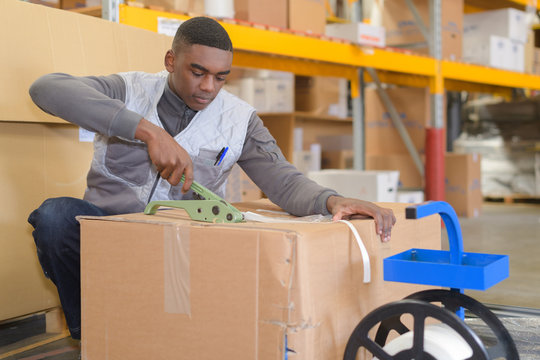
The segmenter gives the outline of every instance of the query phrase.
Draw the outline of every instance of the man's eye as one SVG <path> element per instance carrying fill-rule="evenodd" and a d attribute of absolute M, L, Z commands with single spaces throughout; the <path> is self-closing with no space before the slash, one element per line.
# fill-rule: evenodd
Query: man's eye
<path fill-rule="evenodd" d="M 226 81 L 226 77 L 221 76 L 217 76 L 216 79 L 221 82 Z"/>
<path fill-rule="evenodd" d="M 199 73 L 199 72 L 192 71 L 193 75 L 197 77 L 200 77 L 204 75 L 203 73 Z"/>

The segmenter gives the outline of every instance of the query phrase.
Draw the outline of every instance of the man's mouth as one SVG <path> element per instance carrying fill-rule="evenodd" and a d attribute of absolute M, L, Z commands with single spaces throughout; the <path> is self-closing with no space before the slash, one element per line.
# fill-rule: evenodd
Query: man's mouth
<path fill-rule="evenodd" d="M 206 97 L 194 96 L 195 101 L 201 104 L 208 104 L 211 100 L 211 98 Z"/>

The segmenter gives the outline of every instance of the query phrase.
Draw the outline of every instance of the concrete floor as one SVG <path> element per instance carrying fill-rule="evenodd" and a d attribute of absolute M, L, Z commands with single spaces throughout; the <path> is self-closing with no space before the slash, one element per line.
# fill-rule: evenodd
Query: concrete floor
<path fill-rule="evenodd" d="M 485 291 L 466 291 L 466 294 L 486 304 L 508 305 L 540 309 L 540 204 L 512 204 L 484 203 L 482 210 L 482 215 L 477 218 L 460 218 L 465 251 L 472 252 L 509 255 L 510 265 L 510 277 Z"/>

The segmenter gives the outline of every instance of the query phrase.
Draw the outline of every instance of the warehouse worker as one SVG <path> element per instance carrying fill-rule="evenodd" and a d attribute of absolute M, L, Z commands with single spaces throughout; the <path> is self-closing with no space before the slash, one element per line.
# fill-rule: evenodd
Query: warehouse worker
<path fill-rule="evenodd" d="M 192 199 L 195 194 L 189 190 L 193 179 L 223 197 L 227 177 L 236 162 L 273 202 L 294 215 L 333 214 L 334 219 L 367 216 L 375 219 L 376 229 L 382 241 L 388 241 L 395 218 L 392 211 L 362 200 L 341 197 L 335 191 L 322 187 L 305 177 L 287 162 L 253 107 L 222 89 L 232 65 L 233 47 L 227 32 L 217 21 L 204 17 L 195 17 L 180 26 L 164 60 L 165 71 L 155 74 L 132 72 L 99 77 L 75 77 L 65 74 L 49 74 L 38 79 L 30 88 L 31 99 L 44 111 L 95 132 L 94 157 L 88 175 L 84 200 L 64 197 L 47 200 L 29 216 L 29 221 L 35 229 L 33 233 L 39 259 L 45 274 L 56 284 L 72 337 L 80 339 L 80 262 L 79 253 L 80 237 L 78 215 L 105 215 L 143 211 L 149 200 Z M 183 174 L 186 180 L 180 183 Z"/>

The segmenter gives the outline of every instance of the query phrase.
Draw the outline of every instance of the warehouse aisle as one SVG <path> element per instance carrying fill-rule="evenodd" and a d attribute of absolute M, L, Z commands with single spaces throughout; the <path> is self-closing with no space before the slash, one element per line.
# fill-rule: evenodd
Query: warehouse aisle
<path fill-rule="evenodd" d="M 485 291 L 466 291 L 467 294 L 484 303 L 489 304 L 509 305 L 532 308 L 540 308 L 540 254 L 540 204 L 512 204 L 484 203 L 482 216 L 470 219 L 460 218 L 464 241 L 464 250 L 470 252 L 501 254 L 509 254 L 510 264 L 510 274 L 509 278 Z"/>

